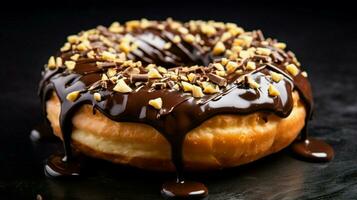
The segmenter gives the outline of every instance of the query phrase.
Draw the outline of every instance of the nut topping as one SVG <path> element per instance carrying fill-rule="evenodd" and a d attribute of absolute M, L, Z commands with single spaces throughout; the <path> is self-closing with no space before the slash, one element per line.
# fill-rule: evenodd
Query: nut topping
<path fill-rule="evenodd" d="M 237 62 L 229 61 L 226 66 L 227 72 L 228 73 L 233 73 L 238 67 L 239 66 Z"/>
<path fill-rule="evenodd" d="M 223 65 L 219 63 L 214 63 L 213 65 L 216 69 L 220 71 L 224 71 L 225 70 Z"/>
<path fill-rule="evenodd" d="M 275 96 L 279 96 L 280 94 L 280 93 L 274 86 L 270 84 L 268 89 L 269 95 L 275 97 Z"/>
<path fill-rule="evenodd" d="M 68 70 L 72 71 L 75 67 L 76 66 L 76 62 L 72 61 L 65 61 L 65 66 L 66 66 Z"/>
<path fill-rule="evenodd" d="M 248 51 L 244 50 L 243 50 L 239 52 L 239 57 L 243 59 L 246 59 L 250 57 L 251 55 Z"/>
<path fill-rule="evenodd" d="M 168 43 L 165 43 L 163 48 L 166 49 L 170 49 L 172 45 L 170 42 L 166 42 Z"/>
<path fill-rule="evenodd" d="M 101 97 L 100 93 L 97 92 L 93 94 L 94 99 L 98 102 L 101 101 Z"/>
<path fill-rule="evenodd" d="M 224 52 L 226 48 L 225 47 L 223 43 L 224 42 L 218 42 L 214 47 L 212 53 L 213 51 L 213 55 L 219 55 Z"/>
<path fill-rule="evenodd" d="M 308 77 L 308 75 L 306 71 L 302 71 L 304 72 L 301 72 L 301 75 L 304 77 Z"/>
<path fill-rule="evenodd" d="M 278 83 L 278 81 L 279 83 L 281 79 L 282 81 L 283 75 L 272 71 L 271 70 L 270 74 L 273 81 Z"/>
<path fill-rule="evenodd" d="M 275 47 L 283 50 L 284 49 L 286 48 L 286 44 L 281 42 L 277 42 L 279 43 L 275 43 L 274 46 Z"/>
<path fill-rule="evenodd" d="M 75 54 L 69 58 L 72 59 L 70 60 L 77 61 L 80 56 L 79 54 Z"/>
<path fill-rule="evenodd" d="M 132 90 L 126 83 L 123 78 L 121 80 L 120 78 L 117 82 L 117 83 L 113 89 L 114 91 L 122 93 L 127 93 L 132 92 Z"/>
<path fill-rule="evenodd" d="M 168 19 L 164 22 L 150 21 L 146 19 L 129 21 L 124 25 L 114 21 L 108 28 L 102 26 L 67 37 L 67 41 L 61 49 L 62 54 L 57 57 L 51 56 L 47 64 L 47 69 L 53 69 L 65 67 L 69 70 L 65 73 L 79 73 L 81 69 L 73 70 L 84 65 L 94 65 L 98 67 L 98 72 L 102 73 L 100 78 L 95 85 L 88 86 L 96 101 L 101 101 L 101 96 L 97 89 L 101 87 L 106 88 L 114 84 L 113 91 L 124 93 L 145 89 L 154 90 L 168 89 L 189 92 L 196 98 L 200 98 L 207 94 L 213 94 L 226 89 L 228 84 L 238 84 L 244 81 L 250 88 L 257 89 L 261 87 L 250 75 L 270 65 L 280 68 L 284 65 L 286 71 L 293 76 L 297 76 L 300 72 L 300 64 L 293 53 L 285 50 L 286 44 L 270 38 L 266 38 L 260 30 L 247 32 L 235 24 L 210 21 L 191 21 L 187 23 L 182 23 Z M 139 39 L 137 35 L 133 33 L 134 29 L 139 34 L 153 29 L 157 31 L 168 31 L 168 36 L 163 37 L 163 42 L 157 47 L 160 54 L 154 54 L 160 61 L 156 62 L 156 58 L 146 57 L 146 53 L 142 52 L 144 39 Z M 191 66 L 185 65 L 185 60 L 178 57 L 172 51 L 177 48 L 182 48 L 182 45 L 192 46 L 196 53 L 192 53 L 193 56 L 206 55 L 214 60 L 206 66 L 195 65 Z M 271 80 L 278 84 L 285 77 L 276 70 L 269 71 Z M 270 96 L 277 96 L 280 92 L 272 85 L 268 88 Z M 303 71 L 301 75 L 307 78 L 307 73 Z M 196 58 L 188 55 L 194 63 Z M 139 56 L 143 59 L 134 58 Z M 175 62 L 177 66 L 172 65 Z"/>
<path fill-rule="evenodd" d="M 182 86 L 183 89 L 185 93 L 186 92 L 192 91 L 192 87 L 193 85 L 187 82 L 183 81 L 181 82 Z"/>
<path fill-rule="evenodd" d="M 257 83 L 253 78 L 249 77 L 248 78 L 248 83 L 250 88 L 255 89 L 256 89 L 260 88 L 260 84 Z"/>
<path fill-rule="evenodd" d="M 219 90 L 218 86 L 213 84 L 209 82 L 202 82 L 203 92 L 209 94 L 213 94 L 219 92 Z"/>
<path fill-rule="evenodd" d="M 163 103 L 161 98 L 157 98 L 149 100 L 148 104 L 155 108 L 155 109 L 159 110 L 163 107 L 162 106 Z"/>
<path fill-rule="evenodd" d="M 258 47 L 256 51 L 256 53 L 260 55 L 269 56 L 271 54 L 271 50 L 267 48 L 264 48 Z"/>
<path fill-rule="evenodd" d="M 108 77 L 112 77 L 116 75 L 117 72 L 115 68 L 108 68 L 107 75 Z"/>
<path fill-rule="evenodd" d="M 52 56 L 51 56 L 48 61 L 47 67 L 50 69 L 55 69 L 56 67 L 56 62 L 54 57 Z"/>
<path fill-rule="evenodd" d="M 192 93 L 193 97 L 198 98 L 205 96 L 204 95 L 202 91 L 201 87 L 194 85 L 192 87 Z"/>
<path fill-rule="evenodd" d="M 63 62 L 61 57 L 57 57 L 56 60 L 56 67 L 60 67 L 63 66 Z"/>
<path fill-rule="evenodd" d="M 188 80 L 192 83 L 194 83 L 195 82 L 197 78 L 196 74 L 192 73 L 191 73 L 187 75 Z"/>
<path fill-rule="evenodd" d="M 177 44 L 181 42 L 181 40 L 180 36 L 176 35 L 175 37 L 174 35 L 173 41 L 176 45 Z"/>
<path fill-rule="evenodd" d="M 255 70 L 256 69 L 256 65 L 255 62 L 249 61 L 248 63 L 247 61 L 246 68 L 246 69 L 251 70 Z"/>
<path fill-rule="evenodd" d="M 73 102 L 77 100 L 79 96 L 80 92 L 81 91 L 74 91 L 72 92 L 68 94 L 67 93 L 66 99 L 69 101 Z"/>
<path fill-rule="evenodd" d="M 64 46 L 59 50 L 62 52 L 63 52 L 67 51 L 71 49 L 71 44 L 69 43 L 65 43 Z"/>
<path fill-rule="evenodd" d="M 151 79 L 158 78 L 162 78 L 162 76 L 157 69 L 153 68 L 151 68 L 150 70 L 149 68 L 148 77 Z"/>
<path fill-rule="evenodd" d="M 184 36 L 184 41 L 188 42 L 189 43 L 193 43 L 195 40 L 195 36 L 192 35 L 192 34 L 188 34 Z"/>
<path fill-rule="evenodd" d="M 286 70 L 292 75 L 295 76 L 299 73 L 299 69 L 297 68 L 295 64 L 290 64 L 286 66 Z"/>
<path fill-rule="evenodd" d="M 102 59 L 109 61 L 115 61 L 116 57 L 116 55 L 110 52 L 106 51 L 105 50 L 102 54 Z"/>

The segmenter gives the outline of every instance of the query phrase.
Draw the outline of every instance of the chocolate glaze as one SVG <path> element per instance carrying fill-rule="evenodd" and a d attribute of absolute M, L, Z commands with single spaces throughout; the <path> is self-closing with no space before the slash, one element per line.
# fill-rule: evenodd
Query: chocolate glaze
<path fill-rule="evenodd" d="M 205 185 L 199 182 L 189 181 L 182 181 L 176 180 L 178 181 L 169 181 L 164 183 L 162 187 L 161 193 L 164 198 L 167 199 L 190 199 L 194 200 L 203 199 L 207 199 L 208 197 L 208 190 L 205 186 Z"/>
<path fill-rule="evenodd" d="M 132 52 L 129 58 L 136 60 L 140 60 L 146 63 L 154 63 L 161 66 L 178 66 L 201 65 L 208 65 L 212 61 L 212 57 L 208 54 L 199 46 L 194 46 L 190 44 L 183 42 L 177 43 L 173 43 L 173 40 L 175 32 L 172 30 L 166 30 L 162 31 L 154 29 L 148 29 L 145 31 L 141 31 L 132 36 L 138 41 L 139 48 Z M 173 45 L 168 50 L 164 50 L 164 44 L 171 41 Z"/>
<path fill-rule="evenodd" d="M 328 144 L 325 142 L 321 140 L 309 137 L 307 137 L 307 133 L 306 126 L 304 128 L 300 137 L 290 145 L 290 148 L 293 154 L 297 157 L 303 160 L 311 162 L 326 162 L 331 161 L 334 157 L 334 151 L 332 147 Z"/>
<path fill-rule="evenodd" d="M 46 160 L 46 161 L 44 169 L 45 175 L 49 177 L 55 178 L 62 177 L 60 178 L 73 177 L 79 177 L 81 168 L 80 164 L 79 157 L 73 158 L 69 163 L 66 156 L 60 153 L 56 153 L 52 155 Z"/>
<path fill-rule="evenodd" d="M 153 89 L 149 84 L 142 86 L 140 90 L 129 93 L 117 93 L 112 90 L 114 85 L 109 83 L 108 88 L 97 91 L 102 95 L 102 101 L 94 101 L 92 92 L 87 89 L 101 80 L 101 75 L 105 69 L 99 68 L 94 63 L 98 60 L 86 58 L 79 59 L 73 72 L 60 67 L 54 70 L 44 69 L 39 91 L 44 107 L 47 99 L 55 92 L 61 102 L 60 125 L 62 132 L 66 161 L 55 157 L 50 157 L 45 167 L 57 172 L 51 174 L 77 175 L 77 168 L 63 164 L 73 159 L 71 145 L 72 117 L 78 109 L 85 104 L 93 105 L 93 110 L 97 110 L 113 120 L 123 122 L 136 122 L 149 124 L 158 130 L 169 142 L 172 150 L 171 155 L 173 164 L 175 165 L 178 177 L 176 182 L 168 182 L 163 185 L 162 193 L 166 197 L 177 196 L 191 197 L 190 191 L 203 191 L 197 195 L 201 198 L 207 196 L 208 192 L 203 184 L 184 181 L 183 176 L 184 165 L 182 154 L 182 147 L 186 134 L 206 120 L 218 114 L 247 114 L 259 111 L 270 112 L 282 117 L 287 117 L 293 109 L 292 92 L 297 89 L 303 99 L 308 111 L 306 122 L 310 118 L 313 104 L 311 88 L 308 79 L 300 73 L 293 77 L 285 72 L 284 63 L 291 61 L 294 57 L 282 51 L 273 63 L 267 64 L 257 62 L 258 69 L 248 72 L 254 80 L 260 84 L 260 88 L 255 90 L 250 88 L 243 82 L 237 84 L 237 80 L 243 76 L 228 76 L 228 85 L 217 94 L 207 95 L 199 99 L 193 98 L 190 94 L 170 89 Z M 163 30 L 152 28 L 129 32 L 136 41 L 138 48 L 128 54 L 128 58 L 137 61 L 141 61 L 145 64 L 154 63 L 172 70 L 179 66 L 200 65 L 206 66 L 214 60 L 223 56 L 213 56 L 211 50 L 215 42 L 204 36 L 202 41 L 211 49 L 205 50 L 199 45 L 193 45 L 186 42 L 172 43 L 171 47 L 165 50 L 163 46 L 168 42 L 172 42 L 175 32 L 166 26 Z M 326 150 L 330 151 L 327 155 L 331 155 L 332 149 L 328 149 L 320 143 L 313 139 L 309 139 L 310 145 L 295 144 L 298 153 L 315 155 L 301 149 L 310 149 L 317 152 Z M 148 105 L 148 100 L 161 97 L 164 103 L 161 109 L 157 110 Z M 284 75 L 284 79 L 277 83 L 273 82 L 268 76 L 270 71 L 277 71 Z M 66 95 L 73 91 L 81 91 L 80 96 L 75 102 L 66 100 Z M 270 84 L 274 85 L 281 94 L 272 98 L 267 92 Z M 58 54 L 64 60 L 68 60 L 70 56 L 76 53 L 75 50 Z M 253 46 L 260 47 L 261 36 L 252 41 Z M 104 28 L 100 26 L 100 30 L 106 34 L 110 34 Z M 306 139 L 306 132 L 303 132 L 301 138 Z M 225 45 L 229 46 L 232 41 L 228 40 Z M 112 37 L 119 37 L 123 34 L 118 34 Z M 64 171 L 68 166 L 69 173 Z M 98 48 L 102 48 L 99 43 Z"/>

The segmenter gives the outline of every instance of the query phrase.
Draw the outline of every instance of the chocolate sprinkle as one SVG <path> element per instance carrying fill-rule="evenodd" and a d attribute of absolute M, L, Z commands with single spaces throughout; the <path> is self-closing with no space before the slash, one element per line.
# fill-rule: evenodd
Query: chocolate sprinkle
<path fill-rule="evenodd" d="M 212 73 L 209 73 L 208 76 L 209 80 L 216 84 L 220 86 L 224 86 L 227 85 L 227 80 L 224 78 Z"/>

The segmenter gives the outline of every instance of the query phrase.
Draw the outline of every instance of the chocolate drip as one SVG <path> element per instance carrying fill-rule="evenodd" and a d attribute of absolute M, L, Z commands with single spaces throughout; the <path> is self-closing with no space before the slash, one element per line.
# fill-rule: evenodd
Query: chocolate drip
<path fill-rule="evenodd" d="M 309 137 L 308 136 L 307 130 L 307 126 L 306 124 L 301 133 L 301 134 L 300 138 L 295 141 L 291 144 L 290 148 L 293 154 L 297 157 L 303 160 L 311 162 L 326 162 L 331 161 L 334 157 L 334 151 L 332 147 L 328 144 L 325 142 L 321 140 Z"/>
<path fill-rule="evenodd" d="M 186 199 L 199 200 L 208 199 L 208 191 L 204 184 L 198 182 L 188 181 L 170 181 L 165 183 L 164 183 L 162 187 L 161 193 L 165 200 L 166 199 Z"/>
<path fill-rule="evenodd" d="M 300 158 L 311 162 L 327 162 L 333 159 L 334 155 L 334 152 L 331 146 L 324 142 L 324 141 L 312 138 L 307 138 L 303 140 L 298 140 L 294 142 L 291 146 L 292 151 Z"/>
<path fill-rule="evenodd" d="M 80 174 L 80 168 L 81 170 L 80 162 L 77 158 L 73 159 L 73 157 L 69 163 L 67 156 L 59 153 L 58 153 L 51 155 L 46 161 L 44 171 L 46 176 L 55 178 L 60 177 L 64 177 L 62 178 L 69 177 L 78 177 Z"/>
<path fill-rule="evenodd" d="M 163 195 L 168 198 L 181 197 L 204 198 L 209 193 L 203 184 L 183 180 L 184 165 L 182 153 L 183 142 L 187 133 L 209 118 L 219 114 L 247 114 L 259 111 L 271 112 L 281 117 L 287 117 L 293 109 L 292 91 L 297 90 L 304 101 L 308 112 L 307 121 L 310 117 L 313 103 L 311 89 L 308 79 L 300 74 L 293 77 L 285 73 L 281 56 L 287 61 L 292 59 L 289 54 L 281 51 L 280 61 L 274 64 L 262 64 L 256 69 L 249 72 L 251 78 L 260 85 L 260 89 L 251 89 L 244 81 L 236 82 L 243 75 L 233 75 L 227 76 L 227 82 L 223 82 L 214 75 L 209 75 L 219 84 L 227 86 L 218 93 L 204 96 L 198 99 L 189 94 L 170 88 L 156 89 L 147 84 L 142 85 L 140 89 L 129 93 L 118 93 L 113 91 L 114 85 L 109 82 L 106 89 L 97 91 L 101 94 L 101 101 L 96 101 L 93 97 L 93 92 L 89 88 L 100 82 L 103 69 L 96 66 L 96 59 L 88 59 L 78 60 L 74 71 L 70 73 L 62 68 L 54 70 L 45 69 L 39 92 L 42 97 L 42 104 L 46 106 L 46 101 L 52 93 L 56 93 L 61 103 L 60 123 L 65 151 L 65 160 L 52 156 L 48 161 L 46 167 L 54 171 L 69 170 L 69 174 L 77 174 L 77 168 L 69 162 L 73 159 L 71 145 L 72 117 L 79 108 L 85 104 L 93 105 L 93 111 L 97 110 L 113 120 L 120 122 L 135 122 L 149 124 L 160 132 L 171 145 L 171 156 L 177 172 L 177 181 L 165 183 L 162 190 Z M 138 46 L 135 50 L 129 53 L 128 57 L 135 61 L 140 61 L 146 64 L 154 63 L 175 70 L 177 66 L 186 65 L 207 65 L 214 60 L 223 56 L 212 56 L 211 52 L 203 50 L 199 45 L 194 45 L 183 41 L 178 43 L 173 41 L 175 32 L 167 28 L 162 30 L 146 28 L 147 29 L 130 33 Z M 329 151 L 320 141 L 317 146 L 315 140 L 311 139 L 312 143 L 304 145 L 296 145 L 297 149 L 305 155 L 310 154 L 306 151 L 300 151 L 303 148 L 316 151 L 320 146 Z M 148 105 L 149 100 L 161 97 L 164 102 L 161 109 L 157 110 Z M 270 71 L 277 71 L 284 75 L 282 81 L 274 82 L 268 76 Z M 80 91 L 79 97 L 73 102 L 66 99 L 67 95 L 74 91 Z M 279 91 L 280 96 L 270 96 L 267 90 L 271 84 Z M 214 44 L 209 38 L 202 37 L 205 43 L 211 43 L 211 49 Z M 73 54 L 63 53 L 59 55 L 65 60 Z M 164 50 L 164 45 L 169 42 L 173 45 L 169 48 Z M 303 132 L 302 138 L 307 139 L 306 132 Z"/>

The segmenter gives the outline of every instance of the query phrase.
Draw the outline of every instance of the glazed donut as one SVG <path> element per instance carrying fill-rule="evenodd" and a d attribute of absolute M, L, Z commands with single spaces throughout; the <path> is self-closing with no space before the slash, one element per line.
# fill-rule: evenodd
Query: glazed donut
<path fill-rule="evenodd" d="M 299 98 L 298 94 L 294 92 L 294 108 L 290 115 L 286 118 L 281 119 L 273 114 L 261 113 L 256 113 L 245 115 L 218 115 L 207 120 L 202 124 L 188 133 L 183 146 L 185 167 L 189 170 L 209 170 L 235 166 L 256 160 L 264 156 L 278 151 L 290 144 L 296 137 L 304 125 L 305 113 L 305 109 Z M 175 169 L 171 162 L 170 155 L 170 145 L 164 137 L 154 128 L 145 124 L 139 124 L 128 122 L 116 122 L 109 119 L 98 111 L 93 115 L 91 106 L 85 104 L 76 114 L 72 121 L 75 128 L 72 132 L 72 141 L 75 147 L 87 155 L 108 160 L 116 163 L 127 164 L 141 168 L 166 171 Z M 47 108 L 48 118 L 51 122 L 55 134 L 61 138 L 61 130 L 59 125 L 60 103 L 57 96 L 53 95 L 51 99 L 47 102 Z"/>
<path fill-rule="evenodd" d="M 210 21 L 191 21 L 183 23 L 168 19 L 164 21 L 151 21 L 143 19 L 136 21 L 130 21 L 121 26 L 117 21 L 107 28 L 102 26 L 70 36 L 57 55 L 51 56 L 43 71 L 39 92 L 43 102 L 45 112 L 55 135 L 63 140 L 66 155 L 70 156 L 72 147 L 89 156 L 146 169 L 159 170 L 202 170 L 232 167 L 251 162 L 287 147 L 299 135 L 311 113 L 312 95 L 307 75 L 292 52 L 286 50 L 286 44 L 270 38 L 265 38 L 260 30 L 247 32 L 235 24 Z"/>

